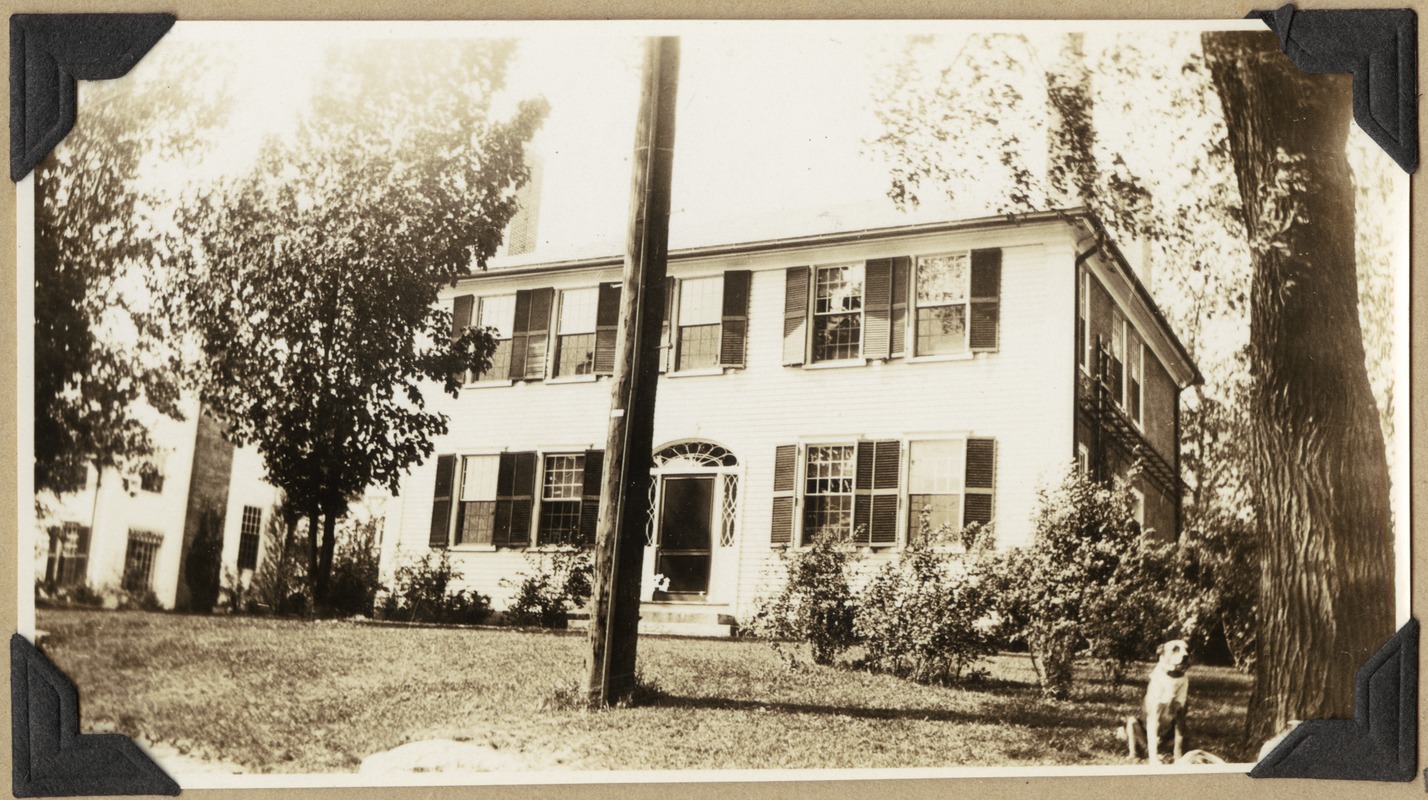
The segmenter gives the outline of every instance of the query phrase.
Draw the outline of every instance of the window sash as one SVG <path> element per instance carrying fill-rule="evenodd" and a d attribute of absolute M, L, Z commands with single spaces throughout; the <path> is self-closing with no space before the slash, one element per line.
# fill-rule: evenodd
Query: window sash
<path fill-rule="evenodd" d="M 814 274 L 813 335 L 812 362 L 857 359 L 861 353 L 863 318 L 864 266 L 859 264 L 817 267 Z"/>
<path fill-rule="evenodd" d="M 593 334 L 597 328 L 598 306 L 598 286 L 589 288 L 561 291 L 560 308 L 557 334 L 561 336 L 575 334 Z"/>
<path fill-rule="evenodd" d="M 555 377 L 593 374 L 596 336 L 593 331 L 589 333 L 564 334 L 557 336 L 557 353 L 555 369 Z"/>
<path fill-rule="evenodd" d="M 720 365 L 721 324 L 681 325 L 679 329 L 679 338 L 677 346 L 676 370 L 690 370 L 716 368 Z"/>
<path fill-rule="evenodd" d="M 460 503 L 454 540 L 456 545 L 492 545 L 494 540 L 496 501 L 492 500 L 464 500 Z"/>
<path fill-rule="evenodd" d="M 722 320 L 723 298 L 723 276 L 710 276 L 699 278 L 687 278 L 679 281 L 679 323 L 681 327 L 717 324 Z"/>
<path fill-rule="evenodd" d="M 968 352 L 970 348 L 970 303 L 971 261 L 970 252 L 918 257 L 914 280 L 915 307 L 914 314 L 915 335 L 914 355 L 954 355 Z"/>

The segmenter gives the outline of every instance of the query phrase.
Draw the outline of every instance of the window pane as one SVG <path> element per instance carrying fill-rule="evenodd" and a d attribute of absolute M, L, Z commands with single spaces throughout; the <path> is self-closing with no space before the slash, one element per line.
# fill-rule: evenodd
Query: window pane
<path fill-rule="evenodd" d="M 923 355 L 959 354 L 967 351 L 966 324 L 966 305 L 952 305 L 927 308 L 918 308 L 916 312 L 916 329 L 917 333 L 916 354 Z"/>
<path fill-rule="evenodd" d="M 479 544 L 488 545 L 493 542 L 495 507 L 495 501 L 477 501 L 475 502 L 462 502 L 460 506 L 460 515 L 457 522 L 456 544 Z"/>
<path fill-rule="evenodd" d="M 961 440 L 941 441 L 915 441 L 910 443 L 909 492 L 913 494 L 944 494 L 959 493 L 963 490 L 965 463 L 965 442 Z"/>
<path fill-rule="evenodd" d="M 545 458 L 544 491 L 542 496 L 544 500 L 580 499 L 583 484 L 584 454 L 570 454 L 568 455 L 550 455 Z"/>
<path fill-rule="evenodd" d="M 505 296 L 481 297 L 477 323 L 483 327 L 491 327 L 497 329 L 498 338 L 507 339 L 512 336 L 515 306 L 515 296 L 510 294 Z"/>
<path fill-rule="evenodd" d="M 685 370 L 718 367 L 719 355 L 721 327 L 718 323 L 713 325 L 685 326 L 680 327 L 676 370 Z"/>
<path fill-rule="evenodd" d="M 596 338 L 594 333 L 566 335 L 559 336 L 557 342 L 558 353 L 555 376 L 560 376 L 593 374 L 594 351 Z"/>
<path fill-rule="evenodd" d="M 806 503 L 806 511 L 804 525 L 804 542 L 808 543 L 818 536 L 826 534 L 844 538 L 851 532 L 852 511 L 852 496 L 833 496 L 808 496 Z"/>
<path fill-rule="evenodd" d="M 816 313 L 820 314 L 849 312 L 861 309 L 863 270 L 861 266 L 820 267 L 817 272 L 816 291 Z"/>
<path fill-rule="evenodd" d="M 476 501 L 495 500 L 499 460 L 499 456 L 471 456 L 463 458 L 463 473 L 460 497 L 466 501 Z"/>
<path fill-rule="evenodd" d="M 815 317 L 814 341 L 814 361 L 838 360 L 857 358 L 860 352 L 861 324 L 861 313 L 834 315 L 821 315 Z"/>
<path fill-rule="evenodd" d="M 596 325 L 598 298 L 598 288 L 592 287 L 588 289 L 565 291 L 561 293 L 561 303 L 558 334 L 594 333 Z"/>
<path fill-rule="evenodd" d="M 910 515 L 909 520 L 909 530 L 914 541 L 930 541 L 961 530 L 961 496 L 957 494 L 911 494 L 909 498 Z"/>
<path fill-rule="evenodd" d="M 679 318 L 678 322 L 682 326 L 717 324 L 721 322 L 722 310 L 722 275 L 703 278 L 689 279 L 680 282 Z"/>
<path fill-rule="evenodd" d="M 917 273 L 917 305 L 922 306 L 964 302 L 967 298 L 967 288 L 969 268 L 968 256 L 963 254 L 919 258 Z"/>

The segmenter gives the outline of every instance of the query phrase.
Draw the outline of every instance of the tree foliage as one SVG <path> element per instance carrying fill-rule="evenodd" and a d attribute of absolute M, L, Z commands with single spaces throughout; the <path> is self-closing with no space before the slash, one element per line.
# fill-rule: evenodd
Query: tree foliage
<path fill-rule="evenodd" d="M 516 207 L 515 191 L 528 179 L 523 150 L 545 115 L 544 101 L 525 101 L 505 120 L 491 110 L 513 47 L 508 42 L 420 42 L 356 45 L 331 54 L 310 110 L 291 139 L 267 141 L 251 174 L 193 200 L 180 220 L 194 242 L 185 297 L 206 356 L 203 398 L 239 444 L 254 444 L 264 459 L 268 476 L 308 518 L 315 601 L 322 604 L 335 546 L 334 527 L 350 500 L 373 485 L 396 492 L 401 475 L 432 452 L 431 438 L 446 431 L 447 419 L 425 407 L 421 383 L 431 380 L 455 394 L 462 371 L 486 366 L 495 343 L 486 332 L 470 329 L 451 336 L 452 313 L 437 306 L 438 291 L 492 256 Z M 316 525 L 325 516 L 320 542 Z"/>
<path fill-rule="evenodd" d="M 182 354 L 175 348 L 174 320 L 151 301 L 167 289 L 164 266 L 168 256 L 160 212 L 167 187 L 146 178 L 156 163 L 189 164 L 211 146 L 209 134 L 224 118 L 223 59 L 187 52 L 158 51 L 122 81 L 81 84 L 76 126 L 36 169 L 34 309 L 35 359 L 34 402 L 35 491 L 62 494 L 83 489 L 88 466 L 132 477 L 156 448 L 149 431 L 157 413 L 181 419 Z M 205 72 L 212 78 L 200 87 L 177 77 L 186 71 Z"/>

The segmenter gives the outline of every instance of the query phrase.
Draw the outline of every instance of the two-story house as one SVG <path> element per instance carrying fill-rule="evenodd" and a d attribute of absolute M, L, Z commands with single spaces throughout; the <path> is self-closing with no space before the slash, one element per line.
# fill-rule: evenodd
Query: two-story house
<path fill-rule="evenodd" d="M 1077 464 L 1098 474 L 1131 477 L 1145 526 L 1173 538 L 1178 525 L 1177 424 L 1179 391 L 1198 379 L 1196 369 L 1141 282 L 1091 214 L 1075 210 L 686 248 L 671 250 L 655 422 L 654 480 L 646 536 L 644 598 L 651 603 L 685 603 L 717 615 L 745 619 L 779 570 L 781 549 L 802 546 L 822 530 L 851 536 L 878 563 L 922 531 L 991 522 L 1000 547 L 1029 544 L 1038 488 Z M 511 598 L 505 579 L 530 570 L 529 551 L 593 541 L 614 362 L 621 259 L 612 256 L 498 267 L 461 279 L 447 294 L 457 325 L 498 330 L 501 342 L 490 370 L 469 376 L 458 398 L 435 394 L 430 403 L 451 417 L 450 432 L 436 441 L 436 456 L 413 471 L 389 509 L 385 566 L 446 548 L 469 587 L 493 596 L 498 609 Z"/>

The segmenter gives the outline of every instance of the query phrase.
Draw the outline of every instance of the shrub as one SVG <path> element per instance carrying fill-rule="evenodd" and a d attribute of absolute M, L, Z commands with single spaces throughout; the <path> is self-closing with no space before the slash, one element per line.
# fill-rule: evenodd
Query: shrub
<path fill-rule="evenodd" d="M 1202 596 L 1202 640 L 1194 643 L 1202 646 L 1207 645 L 1212 634 L 1218 633 L 1234 666 L 1243 671 L 1251 671 L 1257 658 L 1257 630 L 1258 588 L 1260 564 L 1259 543 L 1251 525 L 1239 518 L 1226 518 L 1222 515 L 1219 519 L 1207 520 L 1189 536 L 1193 559 L 1190 569 Z"/>
<path fill-rule="evenodd" d="M 481 624 L 491 613 L 490 598 L 475 591 L 452 590 L 452 585 L 460 580 L 463 574 L 452 565 L 447 551 L 443 550 L 438 553 L 428 553 L 418 560 L 406 562 L 395 571 L 393 591 L 384 599 L 383 617 L 394 620 L 459 624 Z"/>
<path fill-rule="evenodd" d="M 345 616 L 357 615 L 372 616 L 376 596 L 381 587 L 379 576 L 379 550 L 377 542 L 381 519 L 370 519 L 365 521 L 344 521 L 337 532 L 337 539 L 327 599 L 328 612 Z"/>
<path fill-rule="evenodd" d="M 515 625 L 538 625 L 545 628 L 562 628 L 566 626 L 568 612 L 585 606 L 592 592 L 593 558 L 589 552 L 581 550 L 559 550 L 546 553 L 528 553 L 526 557 L 535 569 L 532 573 L 518 573 L 519 582 L 503 580 L 502 585 L 515 586 L 515 596 L 505 611 L 505 620 Z"/>
<path fill-rule="evenodd" d="M 858 554 L 845 538 L 819 534 L 808 548 L 791 548 L 782 554 L 787 578 L 777 593 L 762 600 L 750 621 L 750 630 L 754 635 L 766 640 L 792 665 L 793 655 L 780 647 L 783 642 L 808 643 L 814 664 L 830 664 L 856 641 L 855 626 L 856 604 L 850 581 L 852 569 Z"/>
<path fill-rule="evenodd" d="M 263 535 L 261 557 L 246 589 L 235 594 L 230 591 L 230 607 L 237 611 L 256 614 L 271 613 L 294 615 L 305 615 L 310 607 L 306 569 L 309 545 L 305 537 L 298 536 L 299 517 L 283 502 L 273 505 Z M 239 583 L 230 576 L 229 587 L 237 587 Z"/>
<path fill-rule="evenodd" d="M 1197 592 L 1184 578 L 1177 547 L 1146 540 L 1134 519 L 1132 498 L 1126 485 L 1095 482 L 1074 470 L 1056 488 L 1040 490 L 1033 545 L 1001 554 L 989 568 L 989 592 L 998 599 L 997 612 L 1004 626 L 1027 645 L 1044 692 L 1055 697 L 1068 694 L 1073 678 L 1072 665 L 1077 652 L 1085 649 L 1112 679 L 1120 680 L 1130 659 L 1149 657 L 1159 642 L 1184 635 L 1194 621 Z"/>
<path fill-rule="evenodd" d="M 183 573 L 185 586 L 188 592 L 188 608 L 199 613 L 211 613 L 218 602 L 221 590 L 220 574 L 223 540 L 223 516 L 219 507 L 209 499 L 199 508 L 195 535 L 184 556 Z"/>
<path fill-rule="evenodd" d="M 868 668 L 925 683 L 947 683 L 959 681 L 978 660 L 995 652 L 985 623 L 991 608 L 991 598 L 984 587 L 979 572 L 955 554 L 936 550 L 929 544 L 914 543 L 902 552 L 897 561 L 886 564 L 870 579 L 861 596 L 854 629 L 867 650 L 861 664 Z"/>

